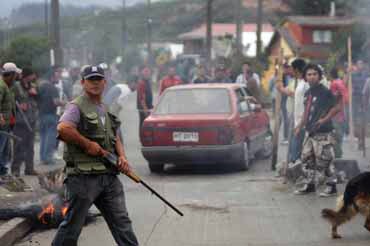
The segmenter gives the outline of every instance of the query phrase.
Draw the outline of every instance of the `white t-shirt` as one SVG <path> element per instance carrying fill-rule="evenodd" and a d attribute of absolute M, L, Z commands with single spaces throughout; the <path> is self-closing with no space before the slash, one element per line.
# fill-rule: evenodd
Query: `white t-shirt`
<path fill-rule="evenodd" d="M 247 85 L 248 81 L 246 79 L 243 73 L 241 74 L 237 77 L 236 82 L 238 84 L 242 84 Z M 258 86 L 259 88 L 260 86 L 260 79 L 258 74 L 254 73 L 253 73 L 252 77 L 255 79 Z"/>
<path fill-rule="evenodd" d="M 303 117 L 305 108 L 304 107 L 304 96 L 305 92 L 309 89 L 309 84 L 302 79 L 298 79 L 297 82 L 297 86 L 295 90 L 294 103 L 294 125 L 296 128 L 301 121 Z"/>
<path fill-rule="evenodd" d="M 124 105 L 124 103 L 127 97 L 131 92 L 131 90 L 128 86 L 127 84 L 118 84 L 120 85 L 116 85 L 119 89 L 120 87 L 121 93 L 117 99 L 117 101 L 116 101 L 119 105 L 123 107 Z"/>

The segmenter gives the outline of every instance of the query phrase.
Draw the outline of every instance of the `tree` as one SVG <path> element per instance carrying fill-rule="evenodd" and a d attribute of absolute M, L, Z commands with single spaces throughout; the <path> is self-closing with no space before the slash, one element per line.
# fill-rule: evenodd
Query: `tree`
<path fill-rule="evenodd" d="M 8 48 L 2 52 L 0 59 L 4 62 L 13 62 L 17 64 L 17 66 L 21 68 L 26 67 L 32 67 L 35 71 L 41 75 L 45 74 L 49 68 L 49 60 L 48 41 L 44 38 L 19 37 L 11 42 Z"/>
<path fill-rule="evenodd" d="M 207 0 L 207 36 L 206 40 L 207 52 L 207 61 L 208 63 L 211 61 L 212 57 L 212 31 L 213 17 L 213 13 L 212 9 L 213 5 L 213 0 Z"/>
<path fill-rule="evenodd" d="M 289 6 L 295 14 L 300 15 L 329 15 L 331 2 L 335 2 L 336 6 L 337 13 L 341 15 L 350 15 L 354 16 L 363 15 L 369 15 L 370 1 L 366 0 L 317 0 L 283 0 L 283 2 Z"/>

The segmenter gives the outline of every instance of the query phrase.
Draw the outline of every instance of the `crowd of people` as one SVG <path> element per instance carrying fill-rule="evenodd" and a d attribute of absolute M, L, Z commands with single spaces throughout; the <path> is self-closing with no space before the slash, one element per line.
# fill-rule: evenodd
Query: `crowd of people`
<path fill-rule="evenodd" d="M 349 108 L 348 73 L 340 72 L 337 68 L 333 68 L 329 73 L 325 73 L 320 65 L 307 64 L 304 59 L 293 59 L 283 65 L 283 74 L 281 83 L 277 83 L 278 70 L 270 80 L 270 89 L 273 111 L 275 107 L 275 99 L 277 91 L 282 94 L 281 111 L 283 130 L 283 137 L 282 144 L 288 144 L 287 163 L 294 163 L 300 161 L 312 166 L 313 161 L 317 166 L 321 159 L 330 160 L 343 157 L 342 143 L 345 136 L 349 134 Z M 37 175 L 33 165 L 34 153 L 35 133 L 38 128 L 40 135 L 40 158 L 41 164 L 52 165 L 58 157 L 57 124 L 68 102 L 75 98 L 83 92 L 83 87 L 80 82 L 82 72 L 86 67 L 70 69 L 68 78 L 63 75 L 64 71 L 59 68 L 53 68 L 45 79 L 39 79 L 37 74 L 30 68 L 19 69 L 14 63 L 5 63 L 2 68 L 2 79 L 0 83 L 0 156 L 0 175 L 8 174 L 7 166 L 10 161 L 11 174 L 17 176 L 21 175 L 21 167 L 24 162 L 26 175 Z M 216 66 L 211 73 L 203 64 L 195 65 L 188 77 L 178 73 L 178 67 L 174 64 L 168 66 L 167 72 L 158 82 L 159 96 L 168 88 L 177 85 L 192 83 L 196 84 L 205 83 L 236 83 L 245 85 L 249 93 L 257 102 L 261 102 L 262 94 L 261 78 L 252 68 L 250 62 L 244 62 L 241 68 L 242 74 L 232 76 L 229 69 L 221 64 Z M 107 81 L 103 96 L 103 101 L 115 115 L 119 115 L 125 104 L 125 100 L 129 94 L 137 90 L 137 109 L 139 113 L 140 127 L 153 108 L 154 103 L 153 82 L 153 71 L 149 66 L 135 67 L 131 72 L 125 84 L 115 82 L 111 79 L 108 67 L 105 63 L 98 66 L 105 71 L 105 77 Z M 356 129 L 363 129 L 359 125 L 363 123 L 366 114 L 370 96 L 370 80 L 367 66 L 360 59 L 352 69 L 353 87 L 352 95 L 353 101 L 353 117 Z M 320 89 L 311 89 L 317 81 L 309 77 L 308 68 L 316 72 L 319 80 Z M 9 140 L 15 141 L 13 150 L 16 154 L 10 159 Z M 319 121 L 334 108 L 338 111 L 323 122 Z M 312 190 L 312 178 L 305 187 L 307 192 Z M 331 161 L 326 161 L 321 167 L 328 167 Z M 364 148 L 364 143 L 359 139 L 359 148 Z M 331 157 L 331 148 L 326 149 L 327 145 L 333 147 L 334 153 Z M 364 133 L 356 131 L 356 137 Z M 332 188 L 328 193 L 334 192 L 336 188 Z M 310 126 L 310 124 L 319 124 L 319 126 Z M 321 152 L 315 154 L 318 147 Z M 327 174 L 328 168 L 323 168 Z M 335 187 L 331 182 L 329 187 Z M 309 145 L 314 149 L 307 149 Z M 315 153 L 314 157 L 309 155 Z M 307 139 L 307 135 L 312 138 Z"/>
<path fill-rule="evenodd" d="M 277 70 L 270 82 L 270 90 L 274 104 L 277 92 L 281 93 L 281 114 L 283 129 L 283 137 L 282 144 L 288 144 L 287 162 L 292 165 L 298 162 L 302 163 L 305 174 L 305 185 L 296 191 L 296 194 L 305 194 L 315 191 L 317 183 L 326 179 L 327 189 L 319 195 L 324 196 L 336 194 L 336 180 L 334 168 L 332 164 L 334 159 L 343 157 L 343 140 L 349 133 L 350 110 L 349 97 L 349 75 L 352 74 L 352 112 L 355 135 L 358 139 L 358 150 L 365 148 L 363 141 L 368 117 L 370 76 L 369 70 L 361 59 L 351 68 L 332 68 L 329 73 L 325 73 L 324 69 L 319 65 L 306 64 L 304 59 L 294 59 L 285 63 L 281 83 L 277 83 Z"/>
<path fill-rule="evenodd" d="M 38 75 L 31 67 L 18 68 L 17 65 L 11 62 L 6 62 L 0 69 L 1 73 L 0 84 L 0 176 L 5 175 L 9 173 L 15 176 L 20 176 L 24 165 L 24 175 L 37 175 L 34 165 L 35 147 L 35 133 L 39 131 L 40 145 L 39 155 L 41 164 L 46 165 L 51 165 L 55 164 L 56 160 L 61 159 L 60 153 L 62 148 L 57 139 L 57 125 L 61 115 L 62 115 L 68 102 L 80 95 L 83 91 L 83 87 L 80 83 L 82 72 L 86 65 L 80 69 L 73 67 L 69 71 L 54 66 L 45 77 L 41 78 Z M 108 68 L 105 66 L 107 83 L 104 95 L 104 101 L 112 105 L 112 110 L 118 114 L 123 104 L 123 99 L 126 95 L 135 90 L 135 84 L 117 84 L 110 79 Z M 112 98 L 121 98 L 113 103 Z"/>

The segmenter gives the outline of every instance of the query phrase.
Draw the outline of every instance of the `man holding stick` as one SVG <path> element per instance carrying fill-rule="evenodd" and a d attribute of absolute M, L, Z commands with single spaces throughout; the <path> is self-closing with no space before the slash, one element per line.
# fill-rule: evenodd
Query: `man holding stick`
<path fill-rule="evenodd" d="M 89 209 L 93 204 L 100 210 L 106 221 L 116 242 L 120 246 L 137 246 L 138 242 L 133 230 L 131 221 L 127 212 L 123 187 L 117 176 L 118 172 L 129 173 L 130 169 L 121 140 L 118 133 L 120 124 L 116 117 L 109 113 L 102 101 L 102 96 L 106 83 L 103 69 L 97 66 L 88 66 L 83 70 L 81 83 L 83 87 L 84 93 L 69 104 L 60 120 L 58 127 L 59 138 L 66 143 L 64 158 L 66 165 L 66 173 L 67 177 L 65 181 L 66 195 L 68 206 L 66 217 L 60 226 L 52 244 L 54 246 L 76 246 Z M 108 152 L 118 154 L 117 167 L 106 165 L 103 157 L 108 155 Z"/>
<path fill-rule="evenodd" d="M 304 99 L 305 109 L 303 119 L 297 129 L 298 130 L 304 127 L 308 135 L 303 146 L 301 158 L 303 165 L 303 170 L 305 177 L 304 184 L 302 188 L 295 191 L 295 194 L 300 195 L 311 193 L 316 191 L 316 185 L 318 178 L 326 178 L 326 182 L 327 188 L 319 195 L 325 197 L 337 194 L 335 171 L 331 161 L 334 159 L 334 152 L 333 147 L 334 143 L 332 118 L 341 110 L 341 97 L 337 100 L 330 90 L 320 83 L 322 76 L 322 71 L 316 64 L 310 64 L 305 67 L 303 74 L 304 79 L 309 83 L 310 87 L 305 94 Z"/>

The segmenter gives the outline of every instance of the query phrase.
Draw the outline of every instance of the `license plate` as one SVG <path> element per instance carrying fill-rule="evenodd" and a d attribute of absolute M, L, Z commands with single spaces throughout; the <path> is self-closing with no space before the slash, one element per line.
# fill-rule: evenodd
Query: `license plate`
<path fill-rule="evenodd" d="M 199 136 L 198 132 L 173 132 L 173 141 L 176 142 L 199 142 Z"/>

